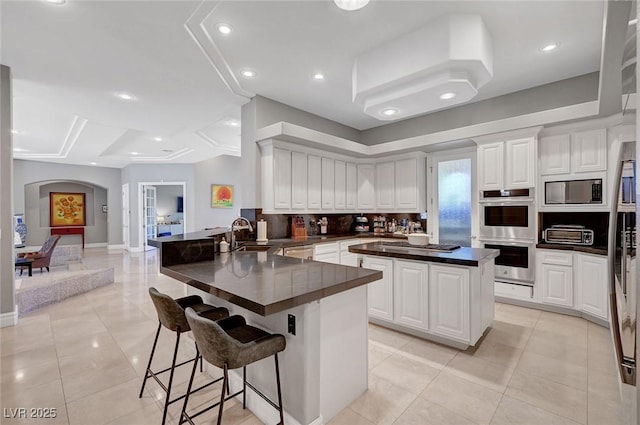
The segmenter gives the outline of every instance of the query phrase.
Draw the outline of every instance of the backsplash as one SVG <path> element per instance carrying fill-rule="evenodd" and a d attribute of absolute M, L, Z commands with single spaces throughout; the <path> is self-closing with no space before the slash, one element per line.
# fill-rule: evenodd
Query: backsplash
<path fill-rule="evenodd" d="M 586 229 L 594 230 L 594 246 L 607 246 L 608 240 L 609 212 L 588 212 L 583 213 L 575 212 L 541 212 L 539 222 L 540 226 L 539 235 L 539 240 L 543 241 L 543 230 L 554 225 L 583 225 Z"/>
<path fill-rule="evenodd" d="M 412 221 L 420 221 L 420 213 L 376 214 L 329 214 L 325 213 L 311 214 L 263 214 L 261 209 L 241 209 L 241 216 L 249 219 L 255 228 L 258 220 L 263 219 L 267 222 L 267 238 L 272 239 L 287 238 L 291 237 L 291 225 L 293 217 L 301 217 L 303 218 L 308 235 L 312 235 L 311 230 L 310 222 L 313 221 L 317 223 L 322 217 L 326 217 L 328 221 L 327 233 L 332 235 L 354 233 L 355 229 L 355 217 L 363 215 L 367 217 L 369 221 L 371 231 L 373 231 L 373 216 L 384 215 L 389 220 L 395 219 L 399 221 L 406 218 Z M 255 239 L 256 234 L 248 235 L 244 230 L 245 234 L 240 236 L 244 239 Z M 427 224 L 423 222 L 423 227 Z"/>

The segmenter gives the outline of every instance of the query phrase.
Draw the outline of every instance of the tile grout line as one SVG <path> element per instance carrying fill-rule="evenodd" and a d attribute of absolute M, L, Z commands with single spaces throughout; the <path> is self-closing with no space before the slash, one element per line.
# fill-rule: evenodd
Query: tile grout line
<path fill-rule="evenodd" d="M 67 424 L 71 424 L 69 413 L 69 411 L 66 394 L 65 393 L 65 389 L 64 382 L 62 378 L 60 363 L 60 359 L 54 333 L 51 317 L 49 312 L 46 313 L 49 319 L 49 323 L 52 335 L 53 343 L 56 354 L 56 362 L 58 366 L 58 372 L 60 380 L 60 384 L 62 391 L 65 409 L 65 413 L 67 418 Z"/>

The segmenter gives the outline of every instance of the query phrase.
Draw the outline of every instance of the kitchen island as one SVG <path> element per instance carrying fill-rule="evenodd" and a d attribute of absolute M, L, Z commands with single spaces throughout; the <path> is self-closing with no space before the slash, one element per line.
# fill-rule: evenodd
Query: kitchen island
<path fill-rule="evenodd" d="M 365 391 L 368 386 L 367 284 L 382 279 L 382 273 L 378 271 L 280 256 L 274 253 L 275 246 L 264 246 L 262 252 L 242 251 L 222 253 L 205 252 L 211 236 L 205 233 L 167 239 L 160 238 L 153 242 L 160 246 L 162 259 L 161 272 L 189 285 L 191 293 L 203 296 L 206 302 L 228 308 L 231 314 L 241 314 L 249 323 L 286 336 L 288 346 L 280 356 L 283 402 L 287 424 L 319 424 L 326 423 Z M 247 378 L 271 398 L 276 400 L 276 392 L 273 362 L 266 359 L 247 368 Z M 265 423 L 278 423 L 277 412 L 256 394 L 248 392 L 247 407 Z M 230 377 L 233 391 L 241 386 L 241 375 L 231 370 Z"/>
<path fill-rule="evenodd" d="M 368 306 L 370 322 L 461 349 L 475 345 L 491 325 L 494 317 L 494 275 L 495 259 L 499 254 L 499 250 L 470 248 L 464 247 L 455 249 L 445 246 L 414 246 L 404 243 L 382 241 L 349 246 L 349 251 L 358 255 L 363 268 L 383 271 L 383 279 L 368 286 Z"/>

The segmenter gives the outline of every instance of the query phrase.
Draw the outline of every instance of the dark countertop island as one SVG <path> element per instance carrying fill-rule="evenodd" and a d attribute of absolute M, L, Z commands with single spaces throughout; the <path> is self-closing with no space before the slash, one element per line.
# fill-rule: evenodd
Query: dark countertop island
<path fill-rule="evenodd" d="M 390 257 L 431 262 L 451 264 L 451 265 L 472 266 L 477 267 L 478 265 L 495 258 L 499 255 L 499 250 L 491 249 L 462 247 L 452 251 L 440 252 L 419 247 L 396 246 L 395 244 L 384 242 L 376 242 L 350 246 L 349 252 L 367 255 Z"/>

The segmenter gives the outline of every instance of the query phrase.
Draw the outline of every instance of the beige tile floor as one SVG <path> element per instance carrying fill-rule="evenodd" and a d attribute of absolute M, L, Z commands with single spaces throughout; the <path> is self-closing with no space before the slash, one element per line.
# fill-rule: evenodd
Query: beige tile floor
<path fill-rule="evenodd" d="M 529 424 L 534 425 L 561 424 L 615 425 L 624 423 L 617 387 L 617 380 L 609 331 L 582 319 L 497 303 L 494 326 L 477 350 L 462 352 L 372 325 L 369 331 L 369 390 L 331 421 L 330 425 L 396 424 L 401 425 Z M 163 398 L 157 385 L 150 380 L 143 398 L 137 396 L 157 324 L 157 318 L 146 289 L 151 285 L 174 297 L 186 295 L 185 285 L 158 273 L 155 252 L 134 254 L 103 249 L 86 249 L 83 263 L 87 268 L 113 266 L 116 270 L 116 283 L 44 308 L 22 317 L 17 326 L 0 329 L 1 369 L 0 405 L 4 408 L 33 407 L 57 408 L 57 418 L 48 420 L 0 419 L 1 424 L 53 424 L 92 425 L 115 424 L 160 424 Z M 223 424 L 253 425 L 261 423 L 238 403 L 230 403 L 225 412 Z M 173 334 L 161 333 L 156 365 L 170 362 Z M 194 355 L 192 341 L 184 338 L 180 358 L 186 359 Z M 176 374 L 177 391 L 185 388 L 189 370 Z M 194 397 L 194 403 L 201 403 L 220 392 L 215 386 L 211 393 Z M 180 405 L 170 409 L 169 423 L 176 424 Z M 200 423 L 215 423 L 215 412 L 202 416 Z"/>

